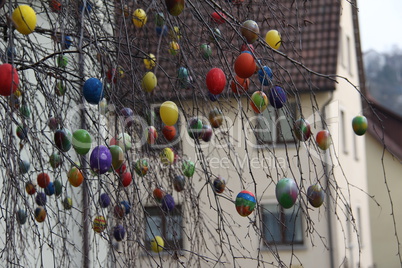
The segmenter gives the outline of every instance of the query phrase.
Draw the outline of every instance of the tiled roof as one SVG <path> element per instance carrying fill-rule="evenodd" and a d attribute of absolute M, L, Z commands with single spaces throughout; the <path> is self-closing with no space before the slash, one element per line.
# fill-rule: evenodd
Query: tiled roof
<path fill-rule="evenodd" d="M 224 93 L 231 94 L 230 83 L 234 75 L 233 64 L 240 52 L 240 48 L 244 41 L 240 35 L 240 25 L 246 20 L 251 19 L 258 23 L 260 30 L 260 39 L 254 45 L 256 58 L 260 60 L 261 65 L 267 65 L 273 70 L 274 76 L 273 84 L 281 85 L 290 95 L 305 91 L 335 90 L 335 82 L 321 75 L 336 74 L 340 12 L 340 4 L 339 0 L 301 1 L 271 1 L 260 0 L 256 1 L 245 1 L 240 5 L 235 5 L 229 1 L 187 1 L 185 10 L 179 17 L 173 17 L 167 12 L 163 1 L 153 2 L 153 6 L 147 10 L 149 20 L 142 29 L 131 28 L 126 32 L 124 25 L 132 25 L 130 15 L 125 22 L 121 20 L 117 22 L 116 35 L 121 36 L 118 47 L 117 62 L 126 69 L 126 79 L 112 88 L 113 96 L 121 101 L 130 102 L 147 98 L 156 101 L 187 98 L 208 98 L 205 78 L 208 71 L 215 66 L 224 70 L 228 81 Z M 173 40 L 170 33 L 160 38 L 155 31 L 155 15 L 158 11 L 163 13 L 168 27 L 172 29 L 176 25 L 180 30 L 178 42 L 182 50 L 175 56 L 168 54 L 169 42 Z M 158 87 L 151 93 L 144 93 L 141 89 L 141 79 L 146 71 L 142 60 L 148 52 L 156 55 L 158 66 L 154 71 L 158 79 Z M 282 35 L 282 44 L 278 52 L 266 47 L 265 34 L 269 29 L 277 29 Z M 189 71 L 192 81 L 191 85 L 186 88 L 181 87 L 177 77 L 177 69 L 185 66 Z M 200 56 L 199 46 L 204 43 L 210 44 L 214 55 L 206 61 Z M 215 10 L 227 14 L 227 22 L 219 26 L 211 20 L 211 15 Z M 252 75 L 250 91 L 268 89 L 262 87 L 257 75 Z M 222 36 L 213 35 L 215 27 L 220 30 Z M 122 13 L 118 13 L 117 18 L 123 18 Z"/>

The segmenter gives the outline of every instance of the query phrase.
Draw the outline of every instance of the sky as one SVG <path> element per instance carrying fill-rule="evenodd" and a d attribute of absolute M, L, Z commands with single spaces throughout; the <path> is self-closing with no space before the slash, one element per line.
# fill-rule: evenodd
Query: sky
<path fill-rule="evenodd" d="M 358 0 L 359 14 L 360 32 L 363 52 L 373 49 L 382 52 L 389 52 L 393 47 L 397 46 L 402 50 L 402 0 Z"/>

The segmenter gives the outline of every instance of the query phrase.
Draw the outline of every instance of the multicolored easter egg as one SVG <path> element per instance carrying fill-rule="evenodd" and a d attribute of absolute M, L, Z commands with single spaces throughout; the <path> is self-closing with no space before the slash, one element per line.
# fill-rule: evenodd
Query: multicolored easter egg
<path fill-rule="evenodd" d="M 178 192 L 180 192 L 184 190 L 185 182 L 185 177 L 181 175 L 176 175 L 175 177 L 174 175 L 173 181 L 173 185 L 174 189 Z"/>
<path fill-rule="evenodd" d="M 12 16 L 12 20 L 18 32 L 22 34 L 27 35 L 31 33 L 35 30 L 37 21 L 36 13 L 35 12 L 30 6 L 26 5 L 20 5 L 13 11 Z"/>
<path fill-rule="evenodd" d="M 27 219 L 27 214 L 26 210 L 22 209 L 19 209 L 16 213 L 16 219 L 18 223 L 22 225 L 26 223 Z"/>
<path fill-rule="evenodd" d="M 35 201 L 37 205 L 41 206 L 45 206 L 47 201 L 47 199 L 46 194 L 42 192 L 38 192 L 35 198 Z"/>
<path fill-rule="evenodd" d="M 47 196 L 52 196 L 55 192 L 55 187 L 53 182 L 50 182 L 46 188 L 45 187 L 44 191 Z"/>
<path fill-rule="evenodd" d="M 222 125 L 223 121 L 223 115 L 222 111 L 218 108 L 213 108 L 209 113 L 208 118 L 210 123 L 213 128 L 218 128 Z"/>
<path fill-rule="evenodd" d="M 165 101 L 160 107 L 160 115 L 161 119 L 165 125 L 170 126 L 171 126 L 175 125 L 178 119 L 178 108 L 176 104 L 174 102 L 170 101 Z"/>
<path fill-rule="evenodd" d="M 319 184 L 318 183 L 308 187 L 307 192 L 307 197 L 309 202 L 312 206 L 316 208 L 320 207 L 323 203 L 325 198 L 325 193 Z"/>
<path fill-rule="evenodd" d="M 353 118 L 352 123 L 353 130 L 355 134 L 360 136 L 364 135 L 367 130 L 368 126 L 368 122 L 366 117 L 361 115 L 360 115 Z"/>
<path fill-rule="evenodd" d="M 69 210 L 73 207 L 73 202 L 71 198 L 69 197 L 65 197 L 63 200 L 62 204 L 63 204 L 64 209 Z"/>
<path fill-rule="evenodd" d="M 120 175 L 120 179 L 121 183 L 123 186 L 124 187 L 126 187 L 130 185 L 132 181 L 132 176 L 131 172 L 124 172 L 124 173 Z"/>
<path fill-rule="evenodd" d="M 91 104 L 96 105 L 103 99 L 104 95 L 103 85 L 101 81 L 98 79 L 93 77 L 86 80 L 83 87 L 83 95 L 87 102 Z"/>
<path fill-rule="evenodd" d="M 20 160 L 19 163 L 19 170 L 21 174 L 24 174 L 28 173 L 28 172 L 30 168 L 30 162 L 27 160 Z"/>
<path fill-rule="evenodd" d="M 161 202 L 166 193 L 165 192 L 163 189 L 159 188 L 155 188 L 153 191 L 153 197 L 154 197 L 156 201 Z"/>
<path fill-rule="evenodd" d="M 203 125 L 201 133 L 201 139 L 205 142 L 209 142 L 212 138 L 213 133 L 212 129 L 210 125 Z"/>
<path fill-rule="evenodd" d="M 120 133 L 116 138 L 112 138 L 110 141 L 110 145 L 116 145 L 120 146 L 123 150 L 123 152 L 127 152 L 126 151 L 131 149 L 132 148 L 131 137 L 128 133 Z"/>
<path fill-rule="evenodd" d="M 108 194 L 106 193 L 102 193 L 99 198 L 99 203 L 102 208 L 105 208 L 109 206 L 111 201 L 111 200 Z"/>
<path fill-rule="evenodd" d="M 140 9 L 136 9 L 133 13 L 132 19 L 133 23 L 137 28 L 141 28 L 145 25 L 147 21 L 147 17 L 146 12 L 142 9 L 138 8 Z"/>
<path fill-rule="evenodd" d="M 269 86 L 271 81 L 272 81 L 273 75 L 272 70 L 267 66 L 263 66 L 258 72 L 258 77 L 261 84 L 265 86 Z"/>
<path fill-rule="evenodd" d="M 235 206 L 237 211 L 241 216 L 245 217 L 251 214 L 255 208 L 256 204 L 256 200 L 254 194 L 249 191 L 245 190 L 242 190 L 237 196 L 235 202 Z"/>
<path fill-rule="evenodd" d="M 149 168 L 148 161 L 145 159 L 141 159 L 137 160 L 134 166 L 134 169 L 137 174 L 142 177 L 146 175 L 148 171 L 148 166 Z"/>
<path fill-rule="evenodd" d="M 165 194 L 162 199 L 161 202 L 161 206 L 162 210 L 166 212 L 166 213 L 170 212 L 174 209 L 175 205 L 175 202 L 173 196 L 169 194 Z"/>
<path fill-rule="evenodd" d="M 278 86 L 275 86 L 269 91 L 268 96 L 269 102 L 274 108 L 279 109 L 283 107 L 287 100 L 286 92 L 282 88 Z"/>
<path fill-rule="evenodd" d="M 58 196 L 62 193 L 62 184 L 60 180 L 56 179 L 53 183 L 55 191 L 55 195 Z"/>
<path fill-rule="evenodd" d="M 42 188 L 46 188 L 49 184 L 50 182 L 50 178 L 48 174 L 46 173 L 41 173 L 37 175 L 37 181 L 38 185 Z"/>
<path fill-rule="evenodd" d="M 68 152 L 70 149 L 72 145 L 72 136 L 71 132 L 67 129 L 63 128 L 64 129 L 58 129 L 54 134 L 54 141 L 56 146 L 60 151 L 64 152 Z"/>
<path fill-rule="evenodd" d="M 187 177 L 192 177 L 194 175 L 195 169 L 195 163 L 190 160 L 184 160 L 182 164 L 182 170 L 183 174 Z"/>
<path fill-rule="evenodd" d="M 226 77 L 224 72 L 219 68 L 213 68 L 207 73 L 206 80 L 206 84 L 208 89 L 211 94 L 217 95 L 221 94 L 224 89 L 225 89 L 226 83 Z"/>
<path fill-rule="evenodd" d="M 331 143 L 332 143 L 330 134 L 328 130 L 322 130 L 318 132 L 316 136 L 316 142 L 318 147 L 323 150 L 327 150 L 330 147 Z"/>
<path fill-rule="evenodd" d="M 168 147 L 163 149 L 160 155 L 160 159 L 163 164 L 165 165 L 169 165 L 174 163 L 175 157 L 174 151 L 170 148 Z"/>
<path fill-rule="evenodd" d="M 80 169 L 74 166 L 69 170 L 69 171 L 67 175 L 69 181 L 72 186 L 77 187 L 81 185 L 84 179 L 84 177 Z"/>
<path fill-rule="evenodd" d="M 182 12 L 184 9 L 185 4 L 185 0 L 165 0 L 165 2 L 168 12 L 173 16 L 179 16 Z"/>
<path fill-rule="evenodd" d="M 61 158 L 60 154 L 56 153 L 53 153 L 49 158 L 49 162 L 52 168 L 54 168 L 54 169 L 60 166 L 62 162 L 62 158 Z"/>
<path fill-rule="evenodd" d="M 146 129 L 146 133 L 145 133 L 147 138 L 147 142 L 150 146 L 151 145 L 155 144 L 158 137 L 158 134 L 156 128 L 153 126 L 148 126 Z"/>
<path fill-rule="evenodd" d="M 118 225 L 114 227 L 113 235 L 117 242 L 118 241 L 122 241 L 124 239 L 125 235 L 126 232 L 124 227 L 122 225 Z"/>
<path fill-rule="evenodd" d="M 27 139 L 28 135 L 28 129 L 26 127 L 18 126 L 16 130 L 16 134 L 18 138 L 21 138 L 19 139 L 23 140 Z"/>
<path fill-rule="evenodd" d="M 291 208 L 295 203 L 297 199 L 299 192 L 298 188 L 294 179 L 288 178 L 283 178 L 277 183 L 275 191 L 277 200 L 282 207 L 286 209 Z"/>
<path fill-rule="evenodd" d="M 84 155 L 88 153 L 91 148 L 92 144 L 92 140 L 91 136 L 87 130 L 81 129 L 79 129 L 73 132 L 72 142 L 72 145 L 75 151 L 80 155 Z"/>
<path fill-rule="evenodd" d="M 173 141 L 175 139 L 176 135 L 176 128 L 173 126 L 164 126 L 162 130 L 162 132 L 167 141 Z"/>
<path fill-rule="evenodd" d="M 249 78 L 242 78 L 236 75 L 232 82 L 231 83 L 231 88 L 233 92 L 237 94 L 241 94 L 247 91 L 249 87 L 250 83 L 250 82 Z"/>
<path fill-rule="evenodd" d="M 251 77 L 255 72 L 256 70 L 256 64 L 254 58 L 251 54 L 244 52 L 243 51 L 236 59 L 234 65 L 234 69 L 237 76 L 244 79 Z"/>
<path fill-rule="evenodd" d="M 268 45 L 272 48 L 274 49 L 278 49 L 280 47 L 281 43 L 281 37 L 280 33 L 276 30 L 271 30 L 269 31 L 268 31 L 265 37 L 265 40 Z"/>
<path fill-rule="evenodd" d="M 169 54 L 170 54 L 174 56 L 178 54 L 180 50 L 180 45 L 175 41 L 171 41 L 169 44 L 169 48 L 168 50 Z"/>
<path fill-rule="evenodd" d="M 255 42 L 258 38 L 258 36 L 260 33 L 259 27 L 257 23 L 255 21 L 251 20 L 246 20 L 241 26 L 241 32 L 242 36 L 246 39 L 247 43 L 251 44 Z"/>
<path fill-rule="evenodd" d="M 197 139 L 201 136 L 202 132 L 203 123 L 202 122 L 198 117 L 193 117 L 189 119 L 188 124 L 188 132 L 189 136 L 193 139 Z"/>
<path fill-rule="evenodd" d="M 40 206 L 36 208 L 34 212 L 35 218 L 37 222 L 41 222 L 45 221 L 47 213 L 46 212 L 45 208 L 41 206 Z"/>
<path fill-rule="evenodd" d="M 250 102 L 250 106 L 251 106 L 255 113 L 261 113 L 267 108 L 268 104 L 268 99 L 265 93 L 261 91 L 257 91 L 252 94 Z"/>
<path fill-rule="evenodd" d="M 123 150 L 120 146 L 116 145 L 111 145 L 109 148 L 112 158 L 112 165 L 115 170 L 119 169 L 122 165 L 124 161 L 124 154 Z"/>
<path fill-rule="evenodd" d="M 306 119 L 302 118 L 299 119 L 294 122 L 293 130 L 295 135 L 298 140 L 303 141 L 303 142 L 308 140 L 310 137 L 312 133 L 311 132 L 311 127 L 309 123 Z"/>
<path fill-rule="evenodd" d="M 214 178 L 213 184 L 213 188 L 216 193 L 223 193 L 225 189 L 226 185 L 226 182 L 224 178 L 220 176 L 218 176 L 215 180 Z"/>
<path fill-rule="evenodd" d="M 17 70 L 10 64 L 6 63 L 0 65 L 0 95 L 3 96 L 9 96 L 15 92 L 17 91 L 19 83 L 19 78 Z"/>
<path fill-rule="evenodd" d="M 25 189 L 28 195 L 32 195 L 36 193 L 36 185 L 31 181 L 27 182 L 25 184 Z"/>
<path fill-rule="evenodd" d="M 156 253 L 157 253 L 161 252 L 164 248 L 164 240 L 159 236 L 155 236 L 154 239 L 152 239 L 150 243 L 151 243 L 151 250 Z"/>
<path fill-rule="evenodd" d="M 107 172 L 111 166 L 112 162 L 112 156 L 109 149 L 105 146 L 104 145 L 100 145 L 96 147 L 95 147 L 92 152 L 90 158 L 90 166 L 93 171 L 98 174 L 103 174 Z"/>
<path fill-rule="evenodd" d="M 93 230 L 98 233 L 102 233 L 106 228 L 107 226 L 107 222 L 104 216 L 100 215 L 99 215 L 95 217 L 93 221 Z"/>

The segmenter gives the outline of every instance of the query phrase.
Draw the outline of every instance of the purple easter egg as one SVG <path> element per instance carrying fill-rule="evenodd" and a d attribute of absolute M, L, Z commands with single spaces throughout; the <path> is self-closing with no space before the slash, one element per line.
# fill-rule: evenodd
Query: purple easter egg
<path fill-rule="evenodd" d="M 100 195 L 99 202 L 101 207 L 104 208 L 108 207 L 110 204 L 111 200 L 108 194 L 107 193 L 103 193 Z"/>
<path fill-rule="evenodd" d="M 169 194 L 166 194 L 162 199 L 161 204 L 162 202 L 162 210 L 166 212 L 170 212 L 174 209 L 175 205 L 175 202 L 173 196 Z"/>
<path fill-rule="evenodd" d="M 122 225 L 118 225 L 114 227 L 114 233 L 113 231 L 114 238 L 118 241 L 122 241 L 124 239 L 125 235 L 126 232 L 124 227 Z"/>
<path fill-rule="evenodd" d="M 100 145 L 96 147 L 95 147 L 92 152 L 90 158 L 90 166 L 91 168 L 95 173 L 102 174 L 106 173 L 110 168 L 112 163 L 112 156 L 109 149 L 106 146 Z"/>
<path fill-rule="evenodd" d="M 274 108 L 278 109 L 283 107 L 287 100 L 286 92 L 280 87 L 278 86 L 274 86 L 270 91 L 268 95 L 269 102 Z"/>

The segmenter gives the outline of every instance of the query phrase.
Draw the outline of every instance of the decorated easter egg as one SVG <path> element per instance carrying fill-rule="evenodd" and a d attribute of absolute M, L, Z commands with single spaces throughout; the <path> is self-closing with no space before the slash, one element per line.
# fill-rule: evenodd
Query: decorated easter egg
<path fill-rule="evenodd" d="M 236 59 L 234 65 L 234 69 L 237 76 L 244 79 L 250 77 L 255 73 L 256 69 L 256 64 L 254 58 L 251 54 L 243 52 Z"/>
<path fill-rule="evenodd" d="M 79 129 L 73 132 L 72 142 L 72 145 L 75 151 L 80 155 L 84 155 L 88 153 L 91 148 L 92 143 L 92 139 L 90 134 L 89 134 L 87 130 L 81 129 Z"/>
<path fill-rule="evenodd" d="M 136 9 L 133 13 L 132 20 L 136 28 L 141 28 L 145 25 L 147 21 L 147 17 L 146 12 L 142 9 Z"/>
<path fill-rule="evenodd" d="M 50 182 L 46 188 L 44 190 L 45 194 L 49 196 L 52 196 L 55 192 L 55 187 L 53 182 Z"/>
<path fill-rule="evenodd" d="M 60 166 L 62 162 L 62 160 L 61 156 L 57 153 L 53 153 L 49 158 L 49 162 L 52 168 L 56 168 Z"/>
<path fill-rule="evenodd" d="M 148 92 L 152 92 L 155 88 L 157 85 L 157 79 L 154 73 L 152 72 L 148 72 L 143 76 L 141 85 L 144 90 L 144 91 Z"/>
<path fill-rule="evenodd" d="M 68 179 L 71 185 L 75 187 L 77 187 L 81 185 L 84 179 L 84 177 L 81 171 L 76 167 L 74 166 L 69 170 L 68 175 Z"/>
<path fill-rule="evenodd" d="M 36 208 L 34 212 L 35 218 L 37 222 L 41 222 L 45 221 L 47 213 L 46 212 L 45 208 L 42 206 L 40 206 Z"/>
<path fill-rule="evenodd" d="M 235 202 L 235 206 L 237 211 L 241 216 L 245 217 L 251 214 L 255 208 L 256 204 L 256 200 L 254 194 L 246 190 L 242 190 L 237 196 Z"/>
<path fill-rule="evenodd" d="M 25 183 L 25 188 L 26 192 L 30 195 L 32 195 L 36 193 L 36 188 L 35 184 L 31 181 L 29 181 Z"/>
<path fill-rule="evenodd" d="M 169 48 L 168 50 L 169 54 L 170 54 L 174 56 L 178 54 L 180 50 L 180 45 L 175 41 L 171 41 L 169 44 Z"/>
<path fill-rule="evenodd" d="M 142 177 L 146 175 L 148 171 L 148 166 L 149 168 L 148 161 L 145 159 L 141 159 L 137 160 L 134 166 L 134 169 L 137 174 Z"/>
<path fill-rule="evenodd" d="M 273 75 L 272 70 L 267 66 L 263 66 L 258 72 L 258 77 L 261 84 L 265 86 L 269 86 L 271 79 L 272 81 Z"/>
<path fill-rule="evenodd" d="M 226 185 L 226 182 L 224 178 L 220 176 L 218 176 L 215 180 L 214 178 L 213 184 L 213 188 L 216 193 L 223 193 L 225 189 Z"/>
<path fill-rule="evenodd" d="M 154 126 L 150 126 L 148 127 L 147 127 L 145 132 L 147 139 L 147 143 L 151 145 L 155 144 L 158 137 L 158 134 L 156 128 Z"/>
<path fill-rule="evenodd" d="M 331 139 L 330 134 L 328 130 L 322 130 L 318 132 L 316 136 L 316 141 L 317 145 L 320 149 L 325 150 L 329 148 L 332 142 Z"/>
<path fill-rule="evenodd" d="M 124 239 L 125 235 L 126 232 L 124 227 L 122 225 L 118 225 L 114 227 L 113 235 L 116 240 L 118 241 L 122 241 Z"/>
<path fill-rule="evenodd" d="M 58 129 L 54 134 L 54 141 L 56 146 L 60 151 L 64 152 L 68 152 L 70 149 L 72 145 L 72 136 L 71 132 L 67 129 L 63 128 L 64 129 Z"/>
<path fill-rule="evenodd" d="M 120 180 L 124 188 L 125 187 L 126 187 L 130 185 L 132 181 L 132 174 L 129 172 L 124 172 L 124 173 L 120 175 Z"/>
<path fill-rule="evenodd" d="M 241 26 L 241 32 L 242 36 L 246 39 L 247 43 L 251 44 L 255 42 L 258 38 L 258 36 L 260 33 L 258 24 L 255 21 L 251 20 L 246 20 Z"/>
<path fill-rule="evenodd" d="M 73 40 L 71 36 L 66 35 L 64 38 L 64 42 L 62 42 L 62 45 L 64 49 L 69 49 L 73 43 Z"/>
<path fill-rule="evenodd" d="M 110 141 L 110 145 L 117 145 L 122 148 L 123 152 L 124 152 L 131 149 L 132 148 L 131 137 L 129 134 L 125 133 L 120 133 L 116 138 L 112 138 Z"/>
<path fill-rule="evenodd" d="M 187 177 L 192 177 L 194 175 L 195 169 L 195 163 L 190 160 L 184 160 L 182 164 L 182 170 L 183 174 Z"/>
<path fill-rule="evenodd" d="M 198 117 L 193 117 L 189 119 L 188 124 L 188 132 L 189 136 L 193 139 L 197 139 L 201 136 L 202 132 L 203 123 L 202 122 Z"/>
<path fill-rule="evenodd" d="M 143 62 L 146 68 L 146 69 L 150 70 L 154 68 L 156 65 L 156 58 L 154 54 L 151 53 L 147 55 L 147 57 L 143 59 Z"/>
<path fill-rule="evenodd" d="M 209 113 L 208 118 L 210 123 L 213 128 L 218 128 L 222 125 L 223 121 L 223 115 L 222 111 L 218 108 L 213 108 Z"/>
<path fill-rule="evenodd" d="M 281 37 L 280 33 L 276 30 L 271 30 L 267 32 L 265 38 L 266 43 L 272 48 L 274 49 L 278 49 L 280 47 L 281 43 Z"/>
<path fill-rule="evenodd" d="M 58 196 L 62 193 L 62 184 L 60 180 L 56 179 L 53 183 L 55 191 L 55 195 Z"/>
<path fill-rule="evenodd" d="M 111 166 L 112 162 L 112 156 L 109 149 L 106 146 L 100 145 L 96 147 L 95 147 L 92 152 L 90 158 L 90 166 L 92 170 L 96 173 L 101 174 L 103 174 L 107 172 Z"/>
<path fill-rule="evenodd" d="M 19 209 L 16 213 L 16 219 L 19 224 L 21 224 L 21 225 L 26 223 L 27 219 L 27 214 L 26 210 L 22 209 Z"/>
<path fill-rule="evenodd" d="M 87 102 L 91 104 L 97 105 L 101 101 L 104 96 L 103 84 L 102 83 L 99 79 L 93 77 L 86 80 L 83 87 L 83 95 Z"/>
<path fill-rule="evenodd" d="M 58 119 L 54 117 L 50 117 L 47 122 L 47 124 L 50 130 L 55 131 L 57 128 L 58 130 L 59 125 L 59 121 Z"/>
<path fill-rule="evenodd" d="M 93 230 L 98 233 L 99 233 L 103 232 L 106 228 L 107 226 L 107 222 L 104 216 L 100 215 L 99 215 L 95 217 L 93 221 Z"/>
<path fill-rule="evenodd" d="M 364 135 L 368 127 L 368 122 L 366 117 L 361 115 L 360 115 L 353 118 L 352 123 L 353 130 L 355 134 L 360 136 Z"/>
<path fill-rule="evenodd" d="M 99 203 L 102 208 L 105 208 L 109 206 L 111 201 L 111 200 L 108 194 L 106 193 L 102 193 L 99 198 Z"/>
<path fill-rule="evenodd" d="M 131 210 L 131 206 L 129 202 L 124 200 L 125 201 L 121 201 L 120 204 L 124 209 L 124 211 L 125 215 L 129 214 Z"/>
<path fill-rule="evenodd" d="M 153 191 L 153 197 L 154 197 L 156 201 L 161 202 L 166 193 L 165 192 L 163 189 L 159 188 L 155 188 Z"/>
<path fill-rule="evenodd" d="M 166 213 L 170 212 L 174 209 L 175 205 L 175 202 L 173 196 L 169 194 L 165 194 L 162 199 L 161 202 L 161 206 L 162 210 L 166 212 Z"/>
<path fill-rule="evenodd" d="M 278 86 L 274 86 L 269 92 L 268 95 L 269 102 L 274 108 L 278 109 L 283 107 L 287 100 L 287 97 L 285 92 L 282 88 Z"/>
<path fill-rule="evenodd" d="M 218 24 L 222 24 L 225 23 L 225 20 L 227 17 L 224 13 L 220 12 L 213 12 L 211 15 L 212 21 Z"/>
<path fill-rule="evenodd" d="M 175 159 L 175 155 L 172 149 L 168 147 L 163 149 L 160 155 L 160 158 L 161 162 L 165 165 L 173 164 Z"/>
<path fill-rule="evenodd" d="M 165 2 L 168 12 L 173 16 L 179 16 L 182 12 L 184 9 L 185 4 L 185 0 L 165 0 Z"/>
<path fill-rule="evenodd" d="M 173 185 L 174 189 L 178 192 L 182 192 L 180 191 L 184 190 L 185 182 L 185 177 L 181 175 L 176 175 L 175 177 L 174 175 L 173 181 Z"/>
<path fill-rule="evenodd" d="M 120 146 L 116 145 L 111 145 L 109 148 L 112 158 L 112 165 L 115 170 L 119 169 L 120 168 L 124 161 L 124 154 L 123 150 Z"/>
<path fill-rule="evenodd" d="M 63 68 L 67 67 L 68 63 L 68 59 L 67 57 L 63 55 L 59 55 L 57 58 L 57 61 L 56 59 L 58 67 Z"/>
<path fill-rule="evenodd" d="M 22 34 L 27 35 L 31 33 L 35 30 L 37 21 L 36 13 L 35 12 L 30 6 L 26 5 L 20 5 L 13 11 L 12 15 L 12 19 L 15 26 L 18 32 Z"/>
<path fill-rule="evenodd" d="M 162 132 L 167 141 L 173 141 L 175 139 L 176 135 L 176 128 L 173 126 L 164 126 L 162 130 Z"/>
<path fill-rule="evenodd" d="M 65 197 L 62 202 L 64 209 L 69 210 L 73 207 L 73 202 L 71 198 L 69 197 Z"/>
<path fill-rule="evenodd" d="M 283 178 L 277 183 L 275 191 L 276 197 L 277 200 L 282 207 L 286 209 L 291 208 L 295 203 L 297 199 L 299 192 L 298 188 L 295 181 L 293 179 L 289 178 Z"/>
<path fill-rule="evenodd" d="M 206 82 L 208 90 L 213 94 L 216 95 L 221 94 L 224 89 L 226 85 L 226 77 L 222 69 L 218 68 L 212 68 L 207 74 L 206 78 Z"/>
<path fill-rule="evenodd" d="M 47 198 L 45 193 L 43 192 L 38 192 L 35 198 L 35 201 L 37 205 L 41 206 L 45 206 L 47 201 Z"/>
<path fill-rule="evenodd" d="M 319 184 L 318 183 L 308 187 L 307 192 L 307 197 L 309 202 L 312 206 L 316 208 L 320 207 L 323 203 L 325 198 L 325 194 L 323 190 Z"/>
<path fill-rule="evenodd" d="M 155 236 L 151 241 L 151 250 L 156 253 L 158 253 L 162 251 L 164 247 L 164 240 L 159 236 Z"/>
<path fill-rule="evenodd" d="M 19 170 L 21 174 L 24 174 L 28 173 L 28 172 L 30 168 L 30 162 L 27 160 L 20 160 L 19 163 Z"/>
<path fill-rule="evenodd" d="M 207 44 L 201 44 L 200 49 L 201 57 L 205 60 L 209 59 L 211 57 L 212 53 L 211 46 Z"/>
<path fill-rule="evenodd" d="M 38 185 L 42 188 L 46 188 L 50 182 L 50 178 L 48 174 L 46 173 L 41 173 L 37 175 L 37 181 Z"/>
<path fill-rule="evenodd" d="M 16 130 L 16 134 L 18 138 L 20 138 L 22 140 L 27 139 L 28 135 L 28 129 L 26 127 L 18 126 Z"/>
<path fill-rule="evenodd" d="M 212 138 L 213 133 L 212 129 L 210 125 L 203 125 L 201 133 L 201 139 L 205 142 L 209 142 Z"/>
<path fill-rule="evenodd" d="M 250 82 L 249 78 L 240 78 L 240 77 L 236 75 L 234 79 L 232 80 L 231 84 L 231 88 L 234 93 L 239 94 L 246 92 L 248 90 L 250 83 Z"/>
<path fill-rule="evenodd" d="M 49 2 L 49 6 L 51 10 L 51 11 L 56 13 L 60 12 L 62 8 L 62 4 L 59 1 L 55 0 L 50 0 Z"/>
<path fill-rule="evenodd" d="M 160 115 L 161 119 L 165 125 L 172 126 L 177 123 L 178 117 L 178 108 L 176 104 L 174 102 L 170 101 L 165 101 L 160 107 Z"/>
<path fill-rule="evenodd" d="M 257 91 L 253 93 L 251 97 L 250 104 L 255 113 L 261 113 L 267 108 L 268 104 L 268 99 L 264 92 L 260 91 Z"/>
<path fill-rule="evenodd" d="M 297 139 L 301 141 L 306 141 L 310 138 L 311 134 L 311 127 L 309 123 L 306 119 L 302 118 L 301 118 L 297 120 L 296 120 L 293 127 L 294 133 Z"/>
<path fill-rule="evenodd" d="M 117 68 L 112 68 L 107 71 L 106 76 L 108 82 L 110 82 L 117 83 L 118 79 L 123 79 L 125 76 L 124 70 L 121 66 L 117 66 Z"/>

